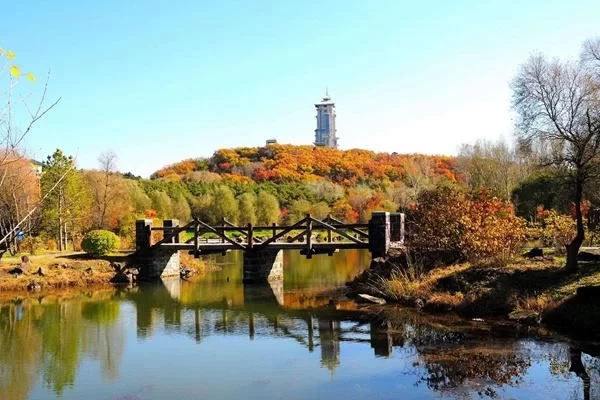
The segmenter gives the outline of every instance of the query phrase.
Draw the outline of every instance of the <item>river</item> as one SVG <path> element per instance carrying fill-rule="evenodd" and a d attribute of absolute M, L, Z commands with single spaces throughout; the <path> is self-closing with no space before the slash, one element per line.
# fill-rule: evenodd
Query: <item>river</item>
<path fill-rule="evenodd" d="M 348 250 L 329 256 L 317 256 L 309 261 L 293 252 L 284 255 L 284 281 L 263 288 L 245 287 L 241 282 L 241 260 L 238 252 L 213 259 L 222 269 L 194 283 L 175 281 L 133 288 L 14 298 L 0 303 L 0 400 L 42 399 L 131 400 L 173 399 L 452 399 L 485 398 L 518 399 L 567 399 L 600 398 L 600 360 L 591 345 L 575 344 L 554 334 L 517 331 L 503 324 L 462 320 L 457 318 L 423 315 L 406 309 L 391 307 L 365 314 L 355 304 L 329 304 L 329 298 L 318 293 L 341 286 L 369 264 L 368 252 Z"/>

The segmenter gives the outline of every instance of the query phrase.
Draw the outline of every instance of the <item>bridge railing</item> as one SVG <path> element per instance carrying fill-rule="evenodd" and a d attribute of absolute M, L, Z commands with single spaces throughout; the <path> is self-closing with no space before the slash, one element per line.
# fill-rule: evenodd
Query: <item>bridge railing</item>
<path fill-rule="evenodd" d="M 183 226 L 179 226 L 179 220 L 163 220 L 163 227 L 153 227 L 151 220 L 136 220 L 136 248 L 138 252 L 160 247 L 177 245 L 182 249 L 190 249 L 194 255 L 223 252 L 234 249 L 246 251 L 265 249 L 269 247 L 286 247 L 281 243 L 296 244 L 293 248 L 299 248 L 309 258 L 314 254 L 326 253 L 331 254 L 338 248 L 369 248 L 372 252 L 380 253 L 388 248 L 391 242 L 402 243 L 404 236 L 404 215 L 399 213 L 375 212 L 369 224 L 345 223 L 331 216 L 320 220 L 308 214 L 305 218 L 291 225 L 281 226 L 274 223 L 270 225 L 251 225 L 238 226 L 224 219 L 218 225 L 211 225 L 196 218 Z M 162 239 L 152 243 L 152 235 L 153 231 L 163 231 Z M 323 232 L 325 236 L 323 241 L 315 242 L 313 236 L 314 232 Z M 192 233 L 191 237 L 181 241 L 182 233 Z M 212 235 L 213 239 L 204 239 L 207 234 Z"/>

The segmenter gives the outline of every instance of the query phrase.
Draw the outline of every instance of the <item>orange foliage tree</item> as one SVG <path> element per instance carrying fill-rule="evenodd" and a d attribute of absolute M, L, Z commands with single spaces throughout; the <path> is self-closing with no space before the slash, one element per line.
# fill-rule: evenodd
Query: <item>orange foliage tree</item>
<path fill-rule="evenodd" d="M 323 147 L 284 145 L 270 145 L 266 147 L 222 149 L 216 151 L 206 164 L 197 160 L 185 160 L 162 169 L 154 173 L 153 177 L 162 178 L 171 174 L 184 175 L 208 167 L 211 171 L 221 174 L 243 175 L 257 182 L 271 181 L 280 183 L 287 182 L 314 181 L 319 177 L 349 187 L 358 184 L 372 184 L 376 182 L 401 180 L 405 174 L 405 165 L 414 160 L 431 164 L 430 174 L 454 182 L 458 180 L 455 158 L 451 157 L 409 154 L 381 153 L 360 149 L 342 150 Z"/>
<path fill-rule="evenodd" d="M 449 250 L 466 259 L 473 261 L 506 261 L 520 249 L 525 238 L 524 221 L 515 215 L 511 203 L 488 196 L 485 192 L 477 194 L 469 194 L 450 187 L 439 187 L 435 189 L 423 191 L 419 197 L 416 206 L 408 215 L 409 245 L 414 248 L 424 250 Z"/>

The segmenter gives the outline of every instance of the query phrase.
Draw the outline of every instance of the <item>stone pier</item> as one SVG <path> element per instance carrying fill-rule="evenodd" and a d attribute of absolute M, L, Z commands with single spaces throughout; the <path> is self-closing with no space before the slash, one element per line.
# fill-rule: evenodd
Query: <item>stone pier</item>
<path fill-rule="evenodd" d="M 180 276 L 180 262 L 179 251 L 160 248 L 151 248 L 152 244 L 152 237 L 151 232 L 152 224 L 152 220 L 136 220 L 136 254 L 135 261 L 140 267 L 140 279 L 145 280 L 157 280 L 161 278 Z M 178 227 L 179 223 L 177 219 L 163 220 L 163 225 L 166 229 L 164 235 L 164 240 L 170 243 L 175 243 L 179 241 L 178 235 L 171 232 L 171 229 Z"/>
<path fill-rule="evenodd" d="M 405 214 L 401 213 L 390 213 L 390 241 L 393 243 L 404 243 L 405 229 Z"/>
<path fill-rule="evenodd" d="M 369 250 L 371 253 L 373 258 L 382 257 L 386 256 L 390 247 L 391 239 L 391 233 L 390 212 L 373 212 L 371 219 L 369 222 Z"/>
<path fill-rule="evenodd" d="M 266 283 L 270 281 L 283 279 L 283 254 L 282 250 L 270 249 L 247 249 L 243 255 L 243 279 L 244 283 Z"/>
<path fill-rule="evenodd" d="M 159 278 L 174 277 L 180 277 L 180 262 L 179 251 L 157 248 L 146 254 L 142 255 L 136 257 L 136 262 L 140 267 L 140 279 L 145 280 L 158 280 Z"/>

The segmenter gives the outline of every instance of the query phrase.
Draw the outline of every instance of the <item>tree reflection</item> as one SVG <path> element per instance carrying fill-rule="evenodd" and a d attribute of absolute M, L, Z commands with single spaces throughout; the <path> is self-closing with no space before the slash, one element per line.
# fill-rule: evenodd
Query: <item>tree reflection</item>
<path fill-rule="evenodd" d="M 521 353 L 514 352 L 506 348 L 491 349 L 477 346 L 478 347 L 464 347 L 435 350 L 422 350 L 419 356 L 419 361 L 425 368 L 427 372 L 421 379 L 430 388 L 437 391 L 441 391 L 465 387 L 479 390 L 488 395 L 494 393 L 493 389 L 485 386 L 492 385 L 497 386 L 520 383 L 522 376 L 531 364 L 530 359 Z"/>
<path fill-rule="evenodd" d="M 41 375 L 46 386 L 50 388 L 59 396 L 69 387 L 74 385 L 79 364 L 86 357 L 100 361 L 104 377 L 111 379 L 117 376 L 125 342 L 124 327 L 119 321 L 119 303 L 115 301 L 98 301 L 85 296 L 67 301 L 55 301 L 51 299 L 29 300 L 0 305 L 0 392 L 4 398 L 19 400 L 27 398 L 35 383 L 37 376 Z"/>

